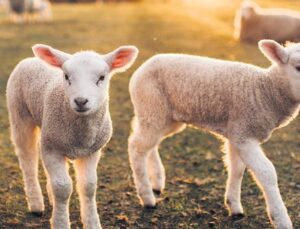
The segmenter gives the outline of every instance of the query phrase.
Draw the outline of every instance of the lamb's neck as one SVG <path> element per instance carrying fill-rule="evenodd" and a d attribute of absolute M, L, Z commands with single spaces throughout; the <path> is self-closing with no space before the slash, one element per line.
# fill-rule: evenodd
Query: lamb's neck
<path fill-rule="evenodd" d="M 276 65 L 272 65 L 269 69 L 266 70 L 266 75 L 265 79 L 266 79 L 265 83 L 268 84 L 263 88 L 268 89 L 264 92 L 268 100 L 269 104 L 274 110 L 278 115 L 278 119 L 284 119 L 288 116 L 293 116 L 296 110 L 299 106 L 299 100 L 298 102 L 292 93 L 290 84 L 287 78 L 284 74 L 281 69 L 279 69 Z"/>
<path fill-rule="evenodd" d="M 100 108 L 96 112 L 84 116 L 76 114 L 74 111 L 72 111 L 69 105 L 65 103 L 65 112 L 62 116 L 63 122 L 63 126 L 65 129 L 66 135 L 64 140 L 62 144 L 66 144 L 71 146 L 72 150 L 72 154 L 68 154 L 68 158 L 75 158 L 81 156 L 85 156 L 95 152 L 100 148 L 107 143 L 111 136 L 112 129 L 111 124 L 110 116 L 108 108 L 108 100 L 100 106 Z"/>

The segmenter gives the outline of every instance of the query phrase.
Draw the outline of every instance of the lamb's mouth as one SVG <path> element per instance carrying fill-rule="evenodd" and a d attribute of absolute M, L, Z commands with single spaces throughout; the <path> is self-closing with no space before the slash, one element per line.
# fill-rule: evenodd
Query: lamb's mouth
<path fill-rule="evenodd" d="M 76 112 L 81 113 L 85 113 L 91 109 L 85 108 L 82 109 L 76 109 L 75 108 Z"/>

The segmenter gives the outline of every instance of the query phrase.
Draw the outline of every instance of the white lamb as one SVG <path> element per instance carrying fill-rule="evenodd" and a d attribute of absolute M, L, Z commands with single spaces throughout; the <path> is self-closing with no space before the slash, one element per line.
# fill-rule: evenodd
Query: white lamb
<path fill-rule="evenodd" d="M 275 40 L 279 42 L 292 41 L 300 41 L 300 13 L 296 11 L 289 10 L 283 9 L 264 9 L 260 7 L 255 3 L 251 1 L 244 1 L 239 9 L 236 14 L 234 24 L 234 38 L 242 41 L 249 42 L 256 42 L 262 39 L 271 39 Z"/>
<path fill-rule="evenodd" d="M 225 198 L 226 205 L 231 215 L 236 216 L 243 216 L 243 208 L 240 201 L 241 186 L 243 174 L 246 167 L 252 172 L 256 181 L 264 193 L 269 217 L 276 228 L 292 228 L 292 224 L 279 191 L 275 168 L 262 151 L 260 144 L 268 140 L 273 130 L 288 124 L 298 113 L 300 101 L 300 44 L 295 44 L 284 48 L 273 40 L 261 40 L 258 47 L 273 64 L 266 69 L 248 64 L 180 54 L 162 54 L 154 56 L 144 63 L 134 74 L 130 82 L 130 93 L 135 115 L 133 122 L 133 132 L 129 139 L 129 155 L 138 195 L 144 207 L 154 207 L 156 203 L 154 193 L 160 193 L 165 187 L 165 172 L 158 151 L 158 147 L 161 141 L 168 136 L 183 130 L 186 124 L 205 129 L 221 136 L 226 142 L 226 161 L 228 172 L 228 177 Z"/>
<path fill-rule="evenodd" d="M 51 222 L 52 228 L 70 228 L 68 203 L 72 190 L 72 182 L 68 172 L 68 162 L 73 162 L 76 174 L 77 188 L 81 204 L 81 217 L 84 228 L 101 228 L 95 199 L 97 183 L 97 175 L 96 170 L 100 155 L 100 151 L 111 138 L 112 127 L 108 104 L 109 100 L 108 92 L 110 79 L 114 73 L 123 71 L 130 67 L 136 58 L 138 51 L 134 46 L 123 46 L 103 56 L 91 51 L 79 52 L 71 55 L 45 45 L 35 45 L 32 50 L 37 58 L 29 58 L 22 61 L 16 66 L 9 79 L 7 87 L 7 99 L 12 138 L 23 175 L 29 210 L 37 215 L 44 211 L 43 197 L 38 180 L 38 143 L 41 138 L 41 155 L 43 164 L 47 177 L 47 189 L 50 201 L 53 205 L 53 209 Z"/>

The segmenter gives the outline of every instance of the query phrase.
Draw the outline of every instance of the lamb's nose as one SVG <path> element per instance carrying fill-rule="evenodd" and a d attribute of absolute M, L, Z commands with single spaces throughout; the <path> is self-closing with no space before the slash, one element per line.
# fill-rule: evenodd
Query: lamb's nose
<path fill-rule="evenodd" d="M 88 103 L 88 99 L 80 97 L 76 98 L 75 97 L 74 101 L 76 105 L 80 108 L 82 108 Z"/>

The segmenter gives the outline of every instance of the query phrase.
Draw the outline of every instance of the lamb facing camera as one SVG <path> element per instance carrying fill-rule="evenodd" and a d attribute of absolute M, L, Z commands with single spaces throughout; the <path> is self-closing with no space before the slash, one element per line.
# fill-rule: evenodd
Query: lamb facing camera
<path fill-rule="evenodd" d="M 101 228 L 95 199 L 97 183 L 97 175 L 96 170 L 101 150 L 110 139 L 112 134 L 112 125 L 109 110 L 109 82 L 114 73 L 124 71 L 132 65 L 138 54 L 137 48 L 133 46 L 123 46 L 110 53 L 103 55 L 90 51 L 82 51 L 71 55 L 45 45 L 36 45 L 32 47 L 36 58 L 29 58 L 20 62 L 13 71 L 8 81 L 7 90 L 7 100 L 11 130 L 11 136 L 23 175 L 29 210 L 37 215 L 44 211 L 43 197 L 38 179 L 38 159 L 39 155 L 38 142 L 40 141 L 42 162 L 47 176 L 47 189 L 50 202 L 53 206 L 51 224 L 52 228 L 66 229 L 70 228 L 68 203 L 72 190 L 72 182 L 68 172 L 68 161 L 72 161 L 76 173 L 77 187 L 81 205 L 81 217 L 84 228 Z"/>

